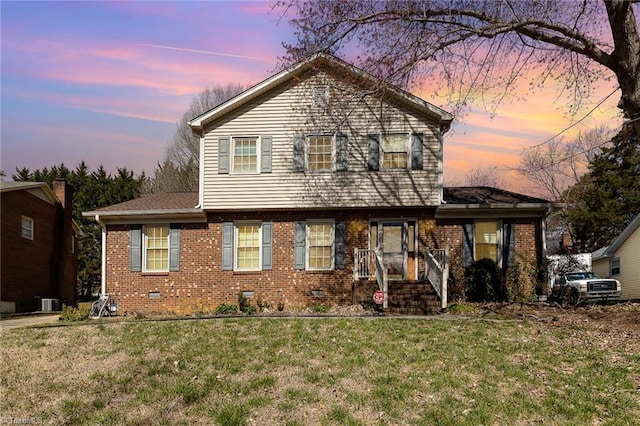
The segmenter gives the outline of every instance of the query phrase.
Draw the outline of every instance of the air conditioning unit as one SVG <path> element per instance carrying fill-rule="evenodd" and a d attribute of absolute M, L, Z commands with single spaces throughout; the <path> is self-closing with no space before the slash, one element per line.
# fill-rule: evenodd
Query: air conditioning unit
<path fill-rule="evenodd" d="M 49 298 L 42 298 L 41 301 L 41 311 L 60 311 L 60 303 L 59 299 Z"/>

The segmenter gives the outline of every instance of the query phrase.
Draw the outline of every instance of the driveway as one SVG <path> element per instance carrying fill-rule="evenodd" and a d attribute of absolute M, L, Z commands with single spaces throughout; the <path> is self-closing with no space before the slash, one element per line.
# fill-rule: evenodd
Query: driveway
<path fill-rule="evenodd" d="M 12 319 L 6 319 L 0 321 L 0 330 L 3 331 L 21 327 L 51 323 L 57 322 L 60 317 L 59 313 L 54 315 L 44 315 L 28 316 Z"/>

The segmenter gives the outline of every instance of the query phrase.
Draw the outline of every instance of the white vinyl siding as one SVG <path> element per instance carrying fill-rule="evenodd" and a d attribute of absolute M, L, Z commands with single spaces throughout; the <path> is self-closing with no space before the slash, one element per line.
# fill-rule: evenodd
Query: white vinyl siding
<path fill-rule="evenodd" d="M 442 156 L 438 134 L 439 125 L 404 107 L 384 105 L 372 98 L 366 97 L 372 104 L 366 105 L 356 91 L 338 81 L 333 83 L 346 91 L 342 99 L 357 99 L 350 110 L 347 122 L 338 122 L 335 117 L 322 116 L 322 111 L 310 121 L 306 111 L 319 109 L 311 107 L 313 87 L 322 86 L 323 76 L 316 75 L 308 79 L 286 84 L 258 98 L 251 103 L 234 111 L 217 122 L 213 122 L 205 133 L 203 164 L 203 208 L 207 210 L 305 208 L 332 206 L 336 207 L 431 206 L 440 205 L 439 168 Z M 372 111 L 385 111 L 386 126 L 394 132 L 410 133 L 422 133 L 424 142 L 423 170 L 400 169 L 369 172 L 367 168 L 367 135 L 374 133 L 381 134 L 380 121 L 372 117 Z M 317 135 L 326 132 L 345 134 L 347 146 L 347 171 L 330 170 L 323 173 L 293 172 L 293 139 L 300 135 Z M 218 170 L 218 143 L 219 139 L 249 134 L 272 136 L 272 173 L 238 173 L 220 174 Z M 306 110 L 301 101 L 307 102 Z"/>

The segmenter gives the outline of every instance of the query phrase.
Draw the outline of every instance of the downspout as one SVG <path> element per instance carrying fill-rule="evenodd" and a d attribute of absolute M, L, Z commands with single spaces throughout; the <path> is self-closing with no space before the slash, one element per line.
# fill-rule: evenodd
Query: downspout
<path fill-rule="evenodd" d="M 438 142 L 438 162 L 437 166 L 438 182 L 439 198 L 440 204 L 444 204 L 444 196 L 443 185 L 444 187 L 443 168 L 444 151 L 443 142 L 443 135 L 442 124 L 438 130 L 437 138 Z"/>
<path fill-rule="evenodd" d="M 106 254 L 106 238 L 107 236 L 106 225 L 100 221 L 99 215 L 96 215 L 95 218 L 96 222 L 101 225 L 101 294 L 106 294 L 106 259 L 107 261 Z"/>
<path fill-rule="evenodd" d="M 198 184 L 199 202 L 196 208 L 202 208 L 204 204 L 204 162 L 205 153 L 204 155 L 205 145 L 205 137 L 201 136 L 199 139 L 199 171 Z"/>

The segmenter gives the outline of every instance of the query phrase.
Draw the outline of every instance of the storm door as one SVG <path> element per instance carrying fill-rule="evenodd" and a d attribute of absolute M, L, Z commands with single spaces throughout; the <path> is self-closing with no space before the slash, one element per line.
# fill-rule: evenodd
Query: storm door
<path fill-rule="evenodd" d="M 415 268 L 416 265 L 415 260 L 416 253 L 414 252 L 415 242 L 415 221 L 376 221 L 371 223 L 371 243 L 382 251 L 384 264 L 387 269 L 389 280 L 414 280 L 416 275 Z"/>

